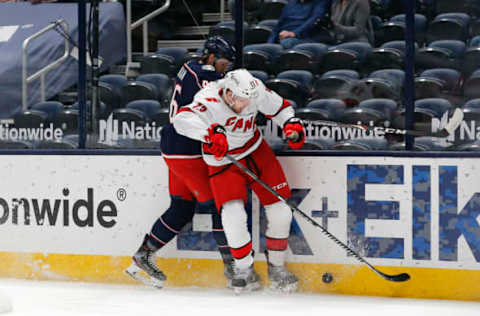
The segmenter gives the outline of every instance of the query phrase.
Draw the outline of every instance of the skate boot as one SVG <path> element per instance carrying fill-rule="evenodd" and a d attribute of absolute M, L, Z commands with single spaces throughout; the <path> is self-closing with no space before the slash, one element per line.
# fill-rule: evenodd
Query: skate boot
<path fill-rule="evenodd" d="M 143 283 L 147 285 L 153 286 L 158 288 L 162 288 L 166 278 L 165 274 L 159 269 L 155 262 L 154 256 L 155 250 L 148 246 L 148 235 L 145 235 L 144 241 L 140 247 L 137 251 L 133 256 L 131 265 L 127 268 L 125 272 L 134 279 Z M 149 276 L 145 277 L 141 272 L 142 271 Z"/>
<path fill-rule="evenodd" d="M 234 277 L 234 263 L 233 259 L 230 261 L 224 261 L 224 275 L 227 280 L 227 288 L 232 289 L 233 289 L 232 282 L 232 281 Z"/>
<path fill-rule="evenodd" d="M 275 266 L 268 262 L 268 277 L 271 283 L 270 288 L 277 291 L 286 292 L 290 293 L 296 291 L 298 283 L 298 278 L 285 267 L 284 265 L 280 266 Z"/>
<path fill-rule="evenodd" d="M 234 275 L 231 284 L 234 291 L 237 294 L 244 292 L 248 292 L 257 290 L 261 287 L 259 275 L 256 273 L 252 263 L 252 265 L 244 269 L 240 269 L 236 267 L 234 269 Z"/>

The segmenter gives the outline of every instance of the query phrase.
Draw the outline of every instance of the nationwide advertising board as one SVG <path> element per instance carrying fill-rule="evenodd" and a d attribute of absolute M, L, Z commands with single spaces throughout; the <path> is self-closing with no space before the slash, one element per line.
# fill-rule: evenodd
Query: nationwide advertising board
<path fill-rule="evenodd" d="M 480 160 L 473 158 L 336 157 L 335 156 L 279 156 L 293 192 L 291 202 L 380 270 L 390 274 L 409 272 L 411 280 L 400 283 L 388 282 L 357 261 L 301 216 L 295 215 L 289 240 L 288 265 L 300 278 L 300 290 L 348 294 L 480 300 L 480 226 L 477 218 L 480 213 Z M 0 156 L 2 178 L 0 190 L 0 277 L 132 283 L 122 271 L 130 264 L 130 258 L 153 223 L 169 205 L 167 169 L 161 156 L 57 156 L 53 155 L 23 156 Z M 183 229 L 179 236 L 160 251 L 158 263 L 168 276 L 167 286 L 199 286 L 224 287 L 223 267 L 211 233 L 211 215 L 197 212 L 192 222 Z M 246 204 L 255 252 L 256 266 L 262 277 L 266 280 L 266 267 L 264 254 L 266 218 L 255 194 L 251 193 Z M 332 282 L 322 282 L 322 275 L 327 272 L 333 276 Z"/>

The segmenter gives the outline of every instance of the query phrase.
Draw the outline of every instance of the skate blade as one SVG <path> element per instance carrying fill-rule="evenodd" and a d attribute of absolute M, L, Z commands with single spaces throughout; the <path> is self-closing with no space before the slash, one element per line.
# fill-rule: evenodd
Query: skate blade
<path fill-rule="evenodd" d="M 245 287 L 232 287 L 233 290 L 236 295 L 240 295 L 239 294 L 251 292 L 259 290 L 261 288 L 261 284 L 258 282 L 254 282 L 256 283 L 251 283 L 249 284 Z"/>
<path fill-rule="evenodd" d="M 158 289 L 159 289 L 163 288 L 164 282 L 164 281 L 159 280 L 150 276 L 146 277 L 142 274 L 142 269 L 138 267 L 134 262 L 130 267 L 125 270 L 125 273 L 135 280 L 143 283 L 146 285 L 154 287 Z"/>
<path fill-rule="evenodd" d="M 288 293 L 293 293 L 297 291 L 298 286 L 298 282 L 293 283 L 284 285 L 278 282 L 271 282 L 269 289 L 275 292 Z"/>

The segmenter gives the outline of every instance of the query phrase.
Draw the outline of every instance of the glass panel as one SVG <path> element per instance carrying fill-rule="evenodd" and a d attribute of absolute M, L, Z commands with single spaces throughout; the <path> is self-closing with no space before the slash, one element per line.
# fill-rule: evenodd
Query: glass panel
<path fill-rule="evenodd" d="M 78 51 L 76 47 L 78 27 L 77 5 L 73 3 L 42 3 L 34 5 L 28 2 L 0 3 L 0 116 L 1 120 L 0 131 L 0 148 L 21 149 L 67 148 L 72 149 L 77 148 L 77 114 L 73 105 L 76 101 L 76 84 L 78 80 Z"/>
<path fill-rule="evenodd" d="M 434 139 L 430 140 L 417 138 L 417 143 L 430 149 L 441 150 L 477 150 L 478 145 L 474 144 L 476 140 L 476 126 L 480 118 L 476 113 L 478 93 L 479 89 L 475 88 L 476 82 L 476 76 L 475 72 L 480 66 L 478 49 L 477 26 L 479 10 L 477 1 L 464 0 L 454 1 L 436 0 L 435 2 L 423 0 L 418 2 L 418 6 L 427 17 L 425 36 L 425 41 L 416 54 L 415 64 L 416 68 L 415 87 L 415 127 L 435 131 L 445 126 L 455 108 L 462 108 L 465 114 L 464 121 L 453 137 Z M 426 145 L 420 143 L 424 141 Z"/>
<path fill-rule="evenodd" d="M 296 114 L 306 120 L 307 124 L 308 143 L 305 149 L 372 150 L 386 150 L 391 145 L 402 140 L 366 132 L 358 128 L 334 127 L 326 126 L 317 120 L 335 121 L 344 124 L 355 124 L 359 123 L 372 126 L 392 126 L 397 114 L 402 108 L 403 97 L 405 49 L 404 20 L 404 8 L 400 5 L 401 1 L 376 1 L 364 2 L 333 0 L 330 17 L 321 18 L 315 29 L 315 43 L 298 44 L 292 48 L 284 47 L 280 54 L 277 71 L 272 74 L 278 80 L 271 87 L 282 95 L 296 102 Z M 346 19 L 343 12 L 359 5 L 368 5 L 366 15 L 358 14 Z M 292 86 L 289 91 L 282 78 L 299 81 L 300 90 Z M 310 78 L 297 72 L 305 70 L 312 74 Z"/>

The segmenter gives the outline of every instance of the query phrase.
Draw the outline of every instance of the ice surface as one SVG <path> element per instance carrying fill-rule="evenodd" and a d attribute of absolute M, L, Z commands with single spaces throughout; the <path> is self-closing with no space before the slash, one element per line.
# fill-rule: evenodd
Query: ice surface
<path fill-rule="evenodd" d="M 11 300 L 13 311 L 5 315 L 20 316 L 61 316 L 100 315 L 133 316 L 150 315 L 167 316 L 171 315 L 206 316 L 218 315 L 227 316 L 277 316 L 281 315 L 298 316 L 312 315 L 319 316 L 407 316 L 428 315 L 441 316 L 452 315 L 471 316 L 479 314 L 480 304 L 472 302 L 403 299 L 295 293 L 290 295 L 270 292 L 266 290 L 237 296 L 225 289 L 183 288 L 166 288 L 158 290 L 142 286 L 40 281 L 0 279 L 0 290 Z"/>

